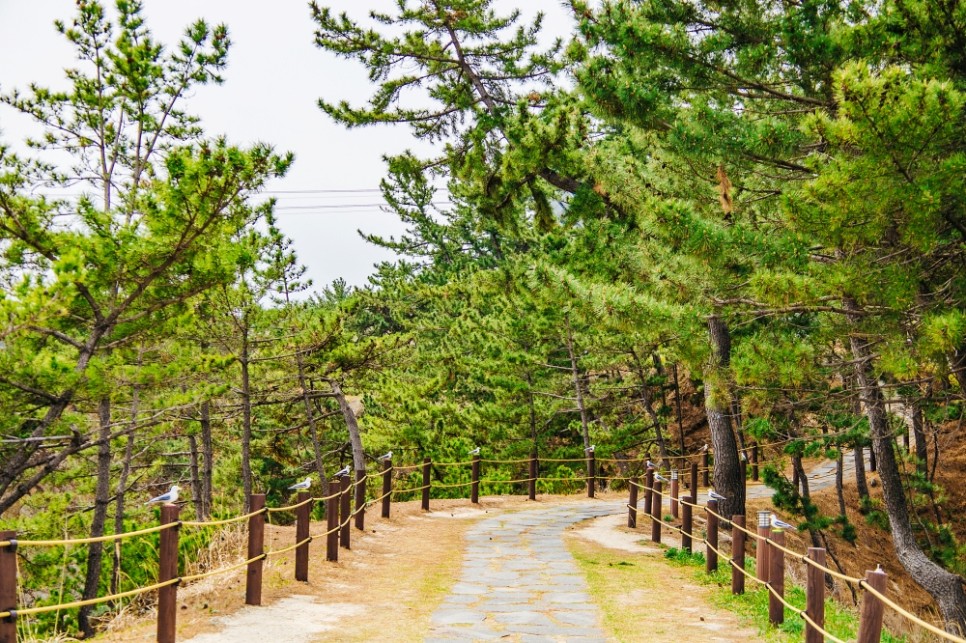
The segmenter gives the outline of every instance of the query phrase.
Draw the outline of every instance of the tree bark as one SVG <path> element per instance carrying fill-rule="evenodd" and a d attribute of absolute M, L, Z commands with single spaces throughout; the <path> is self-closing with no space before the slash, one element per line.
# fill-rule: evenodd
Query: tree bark
<path fill-rule="evenodd" d="M 200 427 L 202 458 L 202 471 L 201 475 L 202 493 L 202 515 L 205 520 L 211 517 L 213 506 L 213 495 L 212 486 L 214 453 L 213 448 L 212 431 L 210 415 L 210 400 L 204 400 L 201 404 L 199 421 Z"/>
<path fill-rule="evenodd" d="M 122 465 L 116 489 L 114 530 L 115 534 L 124 532 L 124 517 L 127 483 L 130 473 L 133 456 L 134 436 L 130 433 L 126 439 Z M 120 585 L 121 557 L 122 541 L 118 540 L 113 543 L 113 554 L 111 580 L 111 594 L 118 593 Z M 130 415 L 132 423 L 137 421 L 139 409 L 139 389 L 136 384 L 132 389 L 131 411 Z M 138 366 L 141 366 L 141 353 L 138 357 Z"/>
<path fill-rule="evenodd" d="M 745 492 L 741 472 L 737 444 L 730 420 L 731 407 L 728 380 L 731 344 L 730 333 L 726 323 L 716 316 L 711 316 L 708 321 L 709 334 L 712 350 L 712 361 L 705 379 L 705 404 L 714 452 L 713 482 L 715 490 L 727 499 L 719 502 L 719 512 L 726 517 L 745 514 Z"/>
<path fill-rule="evenodd" d="M 250 498 L 253 491 L 253 482 L 250 458 L 252 431 L 252 407 L 251 403 L 249 330 L 246 312 L 241 325 L 242 338 L 240 361 L 241 371 L 241 385 L 243 424 L 241 451 L 241 463 L 244 500 L 244 510 L 247 514 L 250 510 Z"/>
<path fill-rule="evenodd" d="M 585 449 L 589 448 L 591 445 L 589 434 L 589 419 L 583 395 L 582 376 L 578 364 L 575 352 L 571 325 L 568 316 L 565 316 L 566 338 L 566 346 L 571 366 L 572 379 L 576 395 L 576 401 L 581 420 L 583 444 Z"/>
<path fill-rule="evenodd" d="M 195 508 L 196 519 L 199 521 L 204 521 L 203 492 L 203 488 L 200 471 L 200 461 L 198 443 L 197 437 L 193 434 L 188 434 L 190 460 L 189 467 L 191 479 L 192 496 Z"/>
<path fill-rule="evenodd" d="M 898 559 L 914 581 L 922 587 L 936 600 L 949 632 L 966 633 L 966 594 L 963 589 L 961 577 L 947 571 L 928 558 L 916 542 L 893 444 L 893 437 L 889 430 L 884 398 L 873 370 L 873 354 L 868 341 L 860 330 L 859 305 L 850 297 L 844 297 L 843 302 L 852 331 L 849 339 L 862 401 L 866 411 L 878 464 L 878 469 L 895 549 Z"/>
<path fill-rule="evenodd" d="M 340 385 L 336 380 L 333 379 L 328 381 L 342 413 L 348 430 L 353 457 L 353 465 L 355 471 L 361 471 L 365 470 L 365 460 L 363 447 L 359 427 L 356 416 L 348 403 Z"/>
<path fill-rule="evenodd" d="M 671 465 L 666 442 L 662 429 L 662 420 L 655 410 L 653 401 L 642 362 L 634 348 L 630 347 L 630 353 L 634 360 L 641 387 L 641 402 L 652 421 L 654 427 L 656 440 L 659 448 L 660 458 L 667 469 L 671 469 Z"/>
<path fill-rule="evenodd" d="M 101 398 L 98 405 L 99 431 L 100 444 L 98 448 L 97 465 L 97 476 L 95 492 L 95 501 L 90 533 L 93 539 L 104 535 L 110 497 L 111 447 L 110 443 L 111 423 L 111 399 L 106 396 Z M 88 600 L 96 597 L 99 589 L 103 556 L 103 542 L 89 543 L 85 583 L 82 598 Z M 94 635 L 94 629 L 89 617 L 93 607 L 89 605 L 80 608 L 78 614 L 78 626 L 87 638 Z"/>

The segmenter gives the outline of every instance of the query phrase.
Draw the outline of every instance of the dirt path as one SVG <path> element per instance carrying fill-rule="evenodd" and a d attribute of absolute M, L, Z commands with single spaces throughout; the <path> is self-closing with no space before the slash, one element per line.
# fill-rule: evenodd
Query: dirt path
<path fill-rule="evenodd" d="M 559 640 L 635 640 L 621 636 L 628 614 L 646 614 L 655 601 L 642 599 L 670 583 L 696 591 L 683 570 L 664 562 L 660 549 L 641 544 L 644 534 L 623 529 L 625 495 L 607 493 L 597 502 L 578 497 L 540 497 L 536 503 L 515 497 L 487 498 L 476 508 L 464 500 L 433 501 L 433 511 L 423 514 L 416 503 L 394 504 L 392 520 L 369 518 L 365 532 L 355 532 L 351 551 L 343 550 L 339 563 L 325 563 L 323 540 L 311 543 L 310 583 L 293 582 L 291 555 L 276 559 L 266 568 L 263 607 L 244 607 L 244 571 L 217 578 L 215 582 L 188 587 L 179 592 L 178 640 L 196 643 L 261 643 L 266 640 L 306 643 L 317 641 L 366 641 L 384 639 L 388 631 L 396 641 L 475 640 L 460 635 L 459 629 L 472 626 L 478 640 L 554 641 Z M 630 552 L 644 555 L 648 564 L 635 564 L 639 584 L 624 591 L 601 580 L 606 590 L 585 600 L 587 590 L 570 554 L 576 555 L 584 577 L 592 578 L 594 570 L 586 560 L 623 556 Z M 698 591 L 697 598 L 681 607 L 663 606 L 682 613 L 698 611 L 712 641 L 732 641 L 738 625 L 725 614 L 714 615 Z M 99 641 L 151 641 L 154 637 L 153 614 L 119 619 Z M 269 527 L 269 549 L 285 547 L 295 536 L 291 527 Z M 834 483 L 834 465 L 819 466 L 809 475 L 814 489 Z M 748 498 L 766 498 L 771 491 L 759 485 L 749 485 Z M 482 589 L 464 583 L 483 574 Z M 523 580 L 535 575 L 540 579 L 529 588 Z M 649 640 L 666 640 L 649 630 Z M 576 529 L 575 523 L 595 517 Z M 578 533 L 576 540 L 560 535 Z M 238 541 L 227 548 L 238 551 Z"/>

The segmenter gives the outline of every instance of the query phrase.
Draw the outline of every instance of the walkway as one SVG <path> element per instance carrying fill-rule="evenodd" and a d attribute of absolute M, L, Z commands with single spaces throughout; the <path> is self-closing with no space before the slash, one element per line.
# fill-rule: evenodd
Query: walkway
<path fill-rule="evenodd" d="M 461 577 L 448 596 L 432 617 L 432 629 L 426 641 L 437 643 L 496 640 L 540 643 L 567 642 L 606 642 L 599 611 L 591 601 L 584 578 L 564 543 L 563 533 L 567 527 L 588 519 L 622 512 L 622 503 L 590 501 L 505 514 L 480 521 L 467 533 L 467 548 Z"/>

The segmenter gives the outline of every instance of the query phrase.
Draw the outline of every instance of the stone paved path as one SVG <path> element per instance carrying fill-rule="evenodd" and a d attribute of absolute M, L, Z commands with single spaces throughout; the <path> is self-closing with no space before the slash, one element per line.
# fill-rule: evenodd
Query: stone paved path
<path fill-rule="evenodd" d="M 591 502 L 539 508 L 487 518 L 472 527 L 467 536 L 467 546 L 461 578 L 432 617 L 432 629 L 426 641 L 437 643 L 451 643 L 473 641 L 513 641 L 521 643 L 582 642 L 606 642 L 599 611 L 590 599 L 585 581 L 563 540 L 563 532 L 567 527 L 584 520 L 621 512 L 623 505 L 617 502 Z"/>

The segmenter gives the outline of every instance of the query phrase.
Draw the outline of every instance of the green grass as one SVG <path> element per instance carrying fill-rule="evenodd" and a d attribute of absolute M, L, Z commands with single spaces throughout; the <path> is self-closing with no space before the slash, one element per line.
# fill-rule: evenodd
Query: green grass
<path fill-rule="evenodd" d="M 675 564 L 700 568 L 695 570 L 695 578 L 703 584 L 717 586 L 710 596 L 714 605 L 734 612 L 747 624 L 754 627 L 769 641 L 799 642 L 803 639 L 806 622 L 802 617 L 786 608 L 784 623 L 776 627 L 771 625 L 769 619 L 769 591 L 763 586 L 746 578 L 746 590 L 744 594 L 736 596 L 731 593 L 731 566 L 720 565 L 717 571 L 709 575 L 704 572 L 705 559 L 702 553 L 691 553 L 670 547 L 665 553 L 665 557 Z M 844 640 L 855 640 L 858 628 L 858 615 L 828 597 L 825 603 L 825 630 L 837 638 Z M 804 609 L 806 602 L 805 590 L 799 586 L 790 584 L 786 579 L 785 599 L 799 609 Z M 884 630 L 881 640 L 886 643 L 905 643 L 905 637 L 897 637 Z M 749 559 L 748 571 L 754 574 L 754 559 Z"/>

